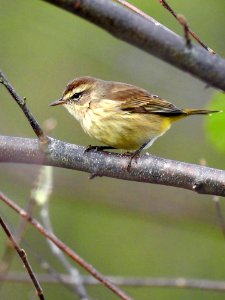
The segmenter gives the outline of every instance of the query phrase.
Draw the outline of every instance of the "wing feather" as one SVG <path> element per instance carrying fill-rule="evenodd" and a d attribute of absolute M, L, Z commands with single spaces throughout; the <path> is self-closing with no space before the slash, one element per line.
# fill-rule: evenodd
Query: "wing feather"
<path fill-rule="evenodd" d="M 132 113 L 156 114 L 177 115 L 184 114 L 184 112 L 171 103 L 161 98 L 156 95 L 151 94 L 145 90 L 134 87 L 130 85 L 121 85 L 121 89 L 118 89 L 118 84 L 115 90 L 111 89 L 112 92 L 109 99 L 120 101 L 120 109 L 127 112 Z"/>

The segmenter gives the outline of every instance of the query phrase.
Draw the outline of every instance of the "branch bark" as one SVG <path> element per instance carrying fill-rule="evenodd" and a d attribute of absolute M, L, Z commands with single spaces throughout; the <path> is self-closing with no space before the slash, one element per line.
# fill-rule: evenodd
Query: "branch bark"
<path fill-rule="evenodd" d="M 150 183 L 158 184 L 182 188 L 204 194 L 208 194 L 220 196 L 225 196 L 225 171 L 197 165 L 162 158 L 151 155 L 144 155 L 137 159 L 137 163 L 133 162 L 129 173 L 127 167 L 129 157 L 120 154 L 98 151 L 92 151 L 85 153 L 85 147 L 71 144 L 51 138 L 49 138 L 49 143 L 45 149 L 41 148 L 38 140 L 26 138 L 18 137 L 0 136 L 0 162 L 22 163 L 29 164 L 40 164 L 77 170 L 90 173 L 92 178 L 96 176 L 106 176 L 126 180 Z"/>
<path fill-rule="evenodd" d="M 189 73 L 210 85 L 225 91 L 225 60 L 217 55 L 212 55 L 204 49 L 197 45 L 194 45 L 190 48 L 186 47 L 186 43 L 185 39 L 179 36 L 152 18 L 141 15 L 114 1 L 98 0 L 44 0 L 81 17 L 104 29 L 114 36 L 135 46 Z"/>

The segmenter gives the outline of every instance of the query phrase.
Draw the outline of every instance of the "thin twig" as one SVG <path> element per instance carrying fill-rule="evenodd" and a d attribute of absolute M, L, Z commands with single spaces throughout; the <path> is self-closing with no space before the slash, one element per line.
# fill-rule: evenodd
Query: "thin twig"
<path fill-rule="evenodd" d="M 40 170 L 38 178 L 36 182 L 36 186 L 32 190 L 32 197 L 36 203 L 40 205 L 40 215 L 43 223 L 47 231 L 54 235 L 49 214 L 48 204 L 52 191 L 53 185 L 52 181 L 53 181 L 52 167 L 46 166 L 42 166 Z M 85 300 L 89 299 L 86 291 L 84 285 L 83 287 L 82 278 L 78 270 L 72 266 L 66 258 L 64 254 L 57 246 L 47 239 L 49 245 L 52 252 L 62 264 L 66 270 L 67 270 L 71 277 L 74 281 L 74 292 L 78 295 L 79 299 Z"/>
<path fill-rule="evenodd" d="M 85 19 L 104 29 L 112 35 L 145 51 L 202 80 L 211 86 L 219 88 L 225 91 L 225 60 L 218 55 L 212 55 L 202 47 L 194 44 L 191 49 L 187 49 L 182 37 L 176 34 L 169 29 L 152 18 L 147 18 L 115 1 L 95 0 L 44 0 Z"/>
<path fill-rule="evenodd" d="M 41 287 L 35 275 L 27 258 L 27 256 L 24 250 L 19 247 L 15 239 L 12 235 L 8 227 L 1 217 L 0 218 L 0 223 L 5 232 L 21 259 L 31 279 L 37 292 L 37 294 L 40 300 L 44 300 L 45 299 L 42 288 Z"/>
<path fill-rule="evenodd" d="M 220 200 L 218 196 L 214 196 L 213 198 L 214 204 L 215 202 L 215 206 L 218 222 L 221 228 L 223 235 L 224 239 L 225 237 L 225 221 L 224 217 L 222 213 L 221 205 L 220 204 Z"/>
<path fill-rule="evenodd" d="M 7 197 L 2 193 L 0 193 L 0 199 L 15 211 L 21 216 L 24 218 L 31 224 L 42 234 L 51 241 L 60 249 L 70 257 L 78 264 L 104 285 L 110 289 L 112 291 L 119 297 L 124 300 L 128 300 L 132 299 L 121 290 L 104 277 L 101 273 L 96 270 L 93 266 L 88 263 L 82 258 L 74 251 L 60 240 L 54 235 L 45 230 L 45 228 L 35 219 L 28 215 L 26 211 L 20 207 L 10 199 Z"/>
<path fill-rule="evenodd" d="M 23 239 L 23 242 L 26 248 L 31 250 L 31 254 L 38 262 L 42 269 L 43 269 L 47 272 L 48 272 L 50 277 L 54 278 L 55 282 L 57 282 L 61 284 L 66 288 L 71 291 L 74 292 L 74 289 L 72 285 L 61 278 L 61 276 L 44 258 L 37 249 L 30 245 L 30 243 L 26 240 Z M 14 272 L 8 272 L 10 273 L 3 272 L 1 273 L 0 271 L 0 278 L 2 278 L 3 280 L 1 281 L 0 279 L 0 283 L 1 285 L 4 281 L 3 277 L 4 278 L 6 278 L 12 276 L 9 274 L 14 274 Z M 24 282 L 30 282 L 30 280 L 26 273 L 23 273 L 23 276 L 21 273 L 22 278 L 26 277 L 26 281 Z M 21 218 L 26 224 L 27 222 L 25 219 Z M 40 279 L 42 280 L 39 279 L 39 282 L 41 282 L 44 280 Z M 2 263 L 0 263 L 1 268 L 2 267 Z M 10 245 L 10 249 L 12 248 Z M 39 278 L 39 275 L 37 277 Z M 4 271 L 4 266 L 3 269 Z M 19 279 L 18 282 L 20 281 Z"/>
<path fill-rule="evenodd" d="M 106 276 L 110 281 L 119 286 L 124 286 L 133 288 L 138 287 L 146 288 L 149 287 L 169 288 L 190 289 L 205 290 L 213 292 L 225 292 L 225 281 L 221 281 L 202 279 L 192 279 L 177 277 L 179 278 L 168 278 L 164 277 L 160 278 L 139 277 L 131 278 L 133 277 L 110 276 Z M 6 275 L 0 275 L 0 281 L 4 280 L 9 281 L 16 283 L 27 283 L 28 279 L 27 274 L 23 273 L 11 272 Z M 54 276 L 50 274 L 38 274 L 39 281 L 43 283 L 58 284 L 58 279 Z M 91 276 L 84 276 L 83 274 L 82 278 L 84 285 L 98 285 L 101 283 Z M 73 278 L 72 278 L 66 274 L 59 274 L 61 281 L 69 285 L 73 285 Z"/>
<path fill-rule="evenodd" d="M 0 267 L 0 273 L 5 273 L 9 270 L 15 251 L 12 250 L 11 244 L 7 243 L 1 260 Z M 14 236 L 16 241 L 18 245 L 20 244 L 26 231 L 27 221 L 22 218 L 21 218 L 17 227 L 15 230 Z M 34 190 L 37 191 L 36 181 L 34 184 L 36 186 L 32 189 L 31 194 L 27 201 L 26 208 L 27 213 L 32 216 L 35 208 L 36 206 L 36 202 Z M 44 130 L 47 134 L 51 132 L 54 129 L 56 125 L 56 121 L 54 119 L 50 118 L 45 121 L 43 125 Z M 45 167 L 40 167 L 40 169 L 44 168 Z M 42 171 L 39 171 L 39 175 L 40 173 Z"/>
<path fill-rule="evenodd" d="M 72 266 L 66 258 L 63 252 L 53 243 L 49 240 L 47 239 L 49 245 L 52 252 L 57 258 L 61 263 L 70 275 L 73 280 L 73 284 L 74 290 L 80 299 L 84 300 L 88 300 L 89 298 L 86 291 L 84 286 L 83 283 L 82 277 L 77 269 Z M 41 208 L 40 215 L 42 219 L 42 221 L 46 229 L 52 234 L 54 234 L 51 223 L 49 214 L 48 205 L 46 202 Z"/>
<path fill-rule="evenodd" d="M 176 18 L 183 27 L 184 31 L 184 35 L 186 42 L 187 47 L 189 47 L 189 49 L 191 45 L 191 41 L 189 35 L 190 34 L 192 33 L 193 36 L 193 33 L 196 37 L 195 38 L 202 46 L 201 42 L 202 43 L 192 30 L 190 28 L 184 16 L 179 14 L 175 14 L 175 13 L 166 1 L 160 0 L 159 0 L 162 5 Z M 124 0 L 113 0 L 119 3 L 136 13 L 148 20 L 152 20 L 152 18 L 148 15 L 139 9 L 135 6 L 131 4 Z M 208 47 L 206 46 L 203 48 L 207 47 L 206 50 L 207 50 L 211 53 L 215 54 L 215 52 L 211 49 Z"/>
<path fill-rule="evenodd" d="M 177 14 L 177 18 L 179 19 L 180 24 L 184 25 L 183 26 L 184 32 L 184 39 L 185 37 L 187 47 L 190 48 L 191 46 L 191 40 L 189 35 L 190 33 L 190 28 L 185 17 L 183 15 L 179 14 L 178 16 Z"/>
<path fill-rule="evenodd" d="M 52 193 L 53 185 L 53 168 L 48 166 L 41 166 L 38 177 L 33 188 L 31 192 L 31 196 L 33 200 L 40 208 L 40 215 L 42 219 L 44 225 L 48 231 L 54 234 L 51 223 L 49 213 L 48 205 L 50 197 Z M 78 295 L 79 299 L 85 300 L 89 299 L 86 291 L 83 285 L 82 281 L 82 277 L 79 272 L 76 268 L 72 266 L 66 258 L 64 254 L 57 246 L 47 239 L 48 245 L 49 243 L 50 248 L 53 253 L 63 265 L 73 279 L 75 284 L 70 285 L 70 289 Z M 43 127 L 48 135 L 54 129 L 56 125 L 56 121 L 53 119 L 49 119 L 44 122 Z M 59 276 L 54 271 L 54 276 L 58 281 L 61 281 Z M 48 271 L 53 271 L 48 268 Z M 66 282 L 63 283 L 66 284 Z"/>
<path fill-rule="evenodd" d="M 69 284 L 61 278 L 60 274 L 46 261 L 37 248 L 32 247 L 28 241 L 23 239 L 23 243 L 27 249 L 30 249 L 31 255 L 37 260 L 39 264 L 45 271 L 49 273 L 49 276 L 54 277 L 56 282 L 60 283 L 61 284 L 66 288 L 71 291 L 75 291 L 74 290 L 71 284 Z M 0 277 L 5 278 L 3 277 L 7 277 L 7 275 L 5 272 L 4 274 L 0 274 Z M 26 220 L 22 218 L 22 220 L 24 220 L 27 224 L 27 221 Z M 28 279 L 30 278 L 28 277 L 27 277 Z M 41 282 L 41 280 L 38 281 Z M 12 273 L 11 271 L 10 274 Z"/>
<path fill-rule="evenodd" d="M 7 273 L 9 269 L 12 262 L 13 257 L 15 252 L 11 246 L 11 244 L 7 243 L 4 250 L 0 264 L 0 273 L 3 274 Z M 18 245 L 20 244 L 23 237 L 25 233 L 27 222 L 27 221 L 21 218 L 21 219 L 18 226 L 15 231 L 14 236 L 15 239 Z M 32 215 L 35 207 L 35 204 L 30 197 L 27 201 L 27 207 L 26 211 L 27 211 L 29 215 Z"/>
<path fill-rule="evenodd" d="M 139 9 L 135 6 L 128 2 L 124 0 L 112 0 L 114 1 L 120 4 L 121 4 L 129 9 L 134 12 L 143 17 L 147 20 L 153 20 L 153 18 L 148 15 L 141 10 Z"/>
<path fill-rule="evenodd" d="M 189 33 L 200 45 L 210 53 L 213 54 L 215 54 L 215 51 L 208 47 L 206 44 L 202 42 L 198 36 L 190 27 L 187 23 L 188 22 L 183 22 L 184 20 L 184 18 L 177 14 L 175 12 L 171 7 L 166 0 L 158 0 L 162 6 L 168 10 L 177 20 L 184 28 L 185 36 L 187 42 L 189 39 L 187 41 L 187 33 Z"/>
<path fill-rule="evenodd" d="M 40 141 L 41 143 L 45 144 L 48 142 L 48 138 L 28 108 L 28 107 L 24 98 L 18 95 L 18 94 L 14 88 L 9 82 L 6 77 L 3 73 L 4 72 L 0 71 L 0 83 L 2 83 L 20 107 L 28 120 L 33 130 Z"/>

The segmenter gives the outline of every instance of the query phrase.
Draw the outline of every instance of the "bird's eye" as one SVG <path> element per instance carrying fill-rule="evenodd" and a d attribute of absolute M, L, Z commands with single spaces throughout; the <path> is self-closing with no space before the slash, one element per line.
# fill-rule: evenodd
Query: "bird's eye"
<path fill-rule="evenodd" d="M 76 92 L 78 93 L 74 93 L 71 97 L 71 99 L 78 101 L 80 98 L 82 94 L 81 92 Z"/>

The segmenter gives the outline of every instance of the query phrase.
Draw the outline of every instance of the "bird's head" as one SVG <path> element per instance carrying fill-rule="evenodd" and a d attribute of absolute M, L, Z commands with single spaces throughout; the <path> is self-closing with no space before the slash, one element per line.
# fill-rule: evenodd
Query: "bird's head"
<path fill-rule="evenodd" d="M 95 91 L 96 86 L 99 81 L 99 80 L 92 77 L 81 77 L 75 79 L 69 83 L 66 87 L 65 91 L 63 93 L 62 97 L 49 104 L 49 106 L 53 106 L 62 105 L 66 107 L 68 106 L 83 105 L 86 101 L 91 99 Z"/>

